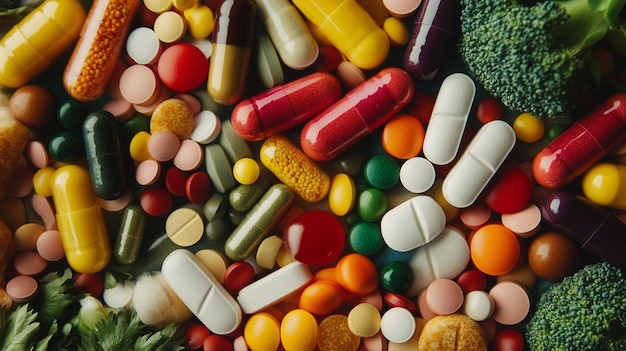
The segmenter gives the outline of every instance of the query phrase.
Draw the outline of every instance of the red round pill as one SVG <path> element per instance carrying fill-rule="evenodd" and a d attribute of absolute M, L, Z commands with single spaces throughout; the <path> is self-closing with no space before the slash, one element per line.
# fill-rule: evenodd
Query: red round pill
<path fill-rule="evenodd" d="M 307 264 L 316 265 L 323 265 L 332 263 L 340 256 L 343 251 L 345 242 L 345 235 L 343 226 L 336 217 L 328 212 L 320 210 L 313 210 L 305 212 L 293 219 L 287 227 L 283 236 L 286 247 L 292 254 L 296 260 Z"/>
<path fill-rule="evenodd" d="M 461 287 L 464 293 L 466 294 L 472 291 L 481 290 L 485 290 L 487 286 L 487 276 L 482 272 L 476 269 L 468 269 L 459 275 L 456 279 L 457 284 Z"/>
<path fill-rule="evenodd" d="M 384 295 L 383 299 L 389 308 L 400 307 L 404 308 L 408 310 L 413 314 L 417 311 L 417 304 L 403 295 L 396 293 L 392 292 L 388 292 Z"/>
<path fill-rule="evenodd" d="M 501 169 L 491 182 L 487 189 L 485 189 L 484 196 L 486 205 L 492 210 L 501 214 L 507 214 L 519 212 L 525 208 L 529 201 L 532 193 L 532 184 L 528 175 L 517 165 L 511 165 Z"/>
<path fill-rule="evenodd" d="M 233 351 L 233 343 L 226 337 L 221 335 L 213 334 L 206 337 L 203 342 L 203 351 Z"/>
<path fill-rule="evenodd" d="M 173 200 L 169 192 L 165 189 L 158 187 L 146 189 L 140 196 L 140 204 L 143 210 L 148 214 L 152 216 L 162 216 L 168 213 L 171 209 Z"/>
<path fill-rule="evenodd" d="M 166 171 L 165 178 L 165 184 L 166 188 L 172 195 L 177 196 L 186 196 L 186 186 L 188 175 L 183 171 L 176 167 L 171 167 Z"/>
<path fill-rule="evenodd" d="M 212 184 L 208 174 L 203 171 L 199 171 L 201 172 L 196 172 L 189 176 L 186 182 L 186 188 L 185 192 L 190 202 L 197 204 L 204 204 L 209 198 L 212 194 Z"/>
<path fill-rule="evenodd" d="M 203 52 L 197 46 L 187 43 L 178 43 L 167 48 L 161 55 L 158 62 L 157 72 L 162 82 L 170 89 L 177 92 L 189 92 L 199 87 L 208 78 L 208 61 Z"/>
<path fill-rule="evenodd" d="M 242 289 L 253 281 L 255 275 L 255 271 L 253 266 L 249 263 L 244 261 L 240 261 L 232 264 L 227 267 L 224 273 L 224 285 L 228 291 L 234 294 L 238 293 Z"/>

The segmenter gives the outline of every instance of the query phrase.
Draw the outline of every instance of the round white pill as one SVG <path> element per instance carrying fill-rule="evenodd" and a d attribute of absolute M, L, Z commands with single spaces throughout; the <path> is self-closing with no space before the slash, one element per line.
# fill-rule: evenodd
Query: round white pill
<path fill-rule="evenodd" d="M 463 308 L 463 313 L 474 320 L 479 322 L 485 320 L 493 314 L 494 308 L 494 302 L 490 295 L 486 291 L 476 290 L 470 292 L 465 296 Z"/>
<path fill-rule="evenodd" d="M 409 340 L 415 332 L 416 326 L 415 319 L 411 313 L 411 312 L 404 308 L 400 307 L 394 307 L 384 313 L 381 319 L 381 331 L 384 337 L 391 342 L 398 343 L 403 343 Z"/>
<path fill-rule="evenodd" d="M 414 157 L 405 161 L 400 168 L 400 181 L 404 188 L 413 193 L 422 193 L 430 189 L 435 182 L 436 176 L 434 165 L 424 157 Z"/>
<path fill-rule="evenodd" d="M 151 28 L 145 27 L 138 27 L 129 34 L 126 43 L 126 50 L 129 56 L 135 63 L 147 65 L 154 63 L 161 50 L 161 44 L 155 32 Z"/>

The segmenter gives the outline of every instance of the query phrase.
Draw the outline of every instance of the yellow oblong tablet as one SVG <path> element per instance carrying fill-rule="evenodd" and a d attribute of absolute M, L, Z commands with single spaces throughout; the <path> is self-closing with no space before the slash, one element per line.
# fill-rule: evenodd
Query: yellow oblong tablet
<path fill-rule="evenodd" d="M 333 177 L 330 188 L 328 199 L 330 209 L 332 213 L 338 216 L 345 216 L 351 211 L 354 206 L 356 199 L 356 187 L 352 178 L 348 174 L 340 173 Z"/>
<path fill-rule="evenodd" d="M 330 188 L 330 176 L 320 168 L 299 149 L 285 137 L 280 135 L 274 135 L 266 140 L 262 145 L 260 151 L 260 159 L 263 165 L 269 169 L 278 179 L 302 198 L 305 202 L 317 202 L 322 200 L 327 194 Z"/>

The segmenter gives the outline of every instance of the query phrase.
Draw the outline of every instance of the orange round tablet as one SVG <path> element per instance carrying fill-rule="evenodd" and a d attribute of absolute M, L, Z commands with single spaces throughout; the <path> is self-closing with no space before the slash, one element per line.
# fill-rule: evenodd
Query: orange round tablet
<path fill-rule="evenodd" d="M 388 121 L 384 126 L 381 138 L 382 146 L 389 155 L 401 159 L 408 159 L 416 156 L 421 152 L 425 133 L 422 123 L 416 118 L 407 114 L 398 114 Z"/>
<path fill-rule="evenodd" d="M 336 280 L 342 287 L 353 294 L 362 295 L 372 292 L 378 287 L 378 276 L 376 268 L 372 261 L 362 254 L 352 253 L 341 258 L 336 265 Z"/>
<path fill-rule="evenodd" d="M 518 261 L 520 254 L 520 247 L 519 242 L 516 236 L 511 230 L 500 224 L 490 224 L 480 228 L 472 235 L 470 243 L 470 250 L 471 258 L 476 268 L 488 275 L 496 276 L 507 273 L 515 267 Z"/>
<path fill-rule="evenodd" d="M 324 316 L 334 312 L 340 307 L 343 302 L 342 295 L 342 287 L 334 282 L 326 280 L 320 280 L 312 283 L 303 290 L 300 296 L 298 307 L 311 313 L 318 316 Z"/>

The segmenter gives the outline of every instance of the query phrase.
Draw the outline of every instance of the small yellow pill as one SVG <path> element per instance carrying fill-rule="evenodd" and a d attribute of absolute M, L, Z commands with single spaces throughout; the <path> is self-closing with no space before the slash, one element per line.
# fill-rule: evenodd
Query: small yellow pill
<path fill-rule="evenodd" d="M 330 188 L 328 199 L 330 209 L 332 213 L 338 216 L 345 216 L 353 209 L 356 199 L 356 187 L 352 178 L 348 174 L 340 173 L 333 177 Z"/>
<path fill-rule="evenodd" d="M 172 4 L 172 0 L 144 0 L 143 2 L 146 8 L 152 12 L 159 14 L 164 12 L 170 9 Z"/>
<path fill-rule="evenodd" d="M 52 195 L 52 190 L 50 182 L 55 171 L 55 168 L 51 167 L 45 167 L 38 170 L 33 176 L 33 188 L 36 194 L 40 195 L 44 197 L 48 197 Z"/>
<path fill-rule="evenodd" d="M 198 257 L 201 263 L 216 277 L 221 284 L 224 280 L 224 275 L 227 267 L 228 261 L 227 257 L 224 254 L 217 250 L 211 249 L 202 249 L 195 253 L 196 257 Z"/>
<path fill-rule="evenodd" d="M 186 23 L 183 17 L 176 12 L 172 11 L 165 11 L 156 18 L 153 27 L 153 29 L 159 40 L 165 43 L 172 43 L 181 39 L 186 34 Z"/>
<path fill-rule="evenodd" d="M 302 198 L 305 202 L 317 202 L 322 200 L 327 194 L 330 188 L 330 176 L 322 170 L 299 149 L 285 137 L 280 135 L 275 135 L 270 137 L 262 144 L 260 152 L 260 157 L 262 164 L 266 167 L 282 182 Z"/>
<path fill-rule="evenodd" d="M 399 46 L 404 45 L 408 43 L 409 37 L 409 32 L 404 22 L 398 18 L 390 16 L 384 22 L 382 27 L 388 36 L 392 45 Z"/>
<path fill-rule="evenodd" d="M 282 319 L 280 332 L 282 345 L 285 351 L 313 351 L 316 346 L 318 327 L 315 317 L 308 311 L 301 309 L 294 309 L 286 314 Z"/>
<path fill-rule="evenodd" d="M 174 7 L 175 8 L 180 11 L 183 11 L 191 8 L 198 4 L 198 0 L 171 0 L 171 2 Z"/>
<path fill-rule="evenodd" d="M 207 38 L 213 31 L 214 27 L 214 13 L 208 6 L 201 4 L 197 4 L 189 9 L 184 10 L 183 15 L 187 23 L 188 30 L 192 37 L 199 39 Z"/>
<path fill-rule="evenodd" d="M 283 244 L 283 239 L 279 236 L 273 235 L 268 237 L 262 241 L 257 250 L 256 257 L 256 261 L 259 266 L 263 268 L 269 269 L 273 269 L 276 262 L 277 257 Z"/>
<path fill-rule="evenodd" d="M 535 142 L 539 140 L 543 137 L 545 129 L 545 125 L 543 120 L 532 115 L 528 113 L 522 113 L 514 119 L 512 126 L 518 139 L 524 142 L 531 143 Z"/>
<path fill-rule="evenodd" d="M 378 333 L 380 329 L 381 318 L 380 313 L 375 306 L 369 303 L 360 303 L 351 310 L 348 315 L 348 326 L 351 332 L 360 337 L 371 337 Z"/>
<path fill-rule="evenodd" d="M 150 139 L 151 135 L 149 132 L 141 131 L 133 136 L 129 145 L 129 152 L 131 157 L 135 162 L 140 163 L 144 161 L 153 159 L 148 150 L 148 143 Z"/>
<path fill-rule="evenodd" d="M 244 338 L 249 348 L 256 351 L 276 351 L 280 345 L 280 325 L 276 318 L 270 314 L 265 312 L 259 312 L 251 316 L 244 328 Z"/>
<path fill-rule="evenodd" d="M 248 185 L 253 184 L 259 178 L 260 172 L 260 168 L 257 162 L 252 158 L 242 158 L 235 162 L 233 166 L 233 175 L 235 179 L 241 184 Z"/>

